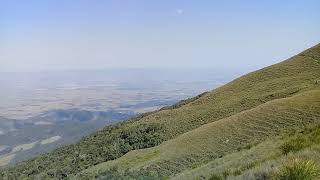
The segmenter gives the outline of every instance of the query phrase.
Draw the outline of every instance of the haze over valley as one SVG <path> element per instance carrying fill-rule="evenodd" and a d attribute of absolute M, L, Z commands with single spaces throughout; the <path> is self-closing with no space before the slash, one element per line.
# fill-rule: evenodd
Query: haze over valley
<path fill-rule="evenodd" d="M 1 89 L 0 116 L 15 119 L 25 119 L 53 109 L 79 108 L 80 109 L 100 111 L 115 110 L 131 111 L 135 113 L 145 112 L 147 107 L 148 108 L 167 105 L 192 96 L 204 91 L 209 90 L 222 84 L 245 71 L 243 70 L 234 70 L 226 72 L 218 69 L 182 70 L 177 69 L 161 70 L 151 69 L 147 70 L 139 69 L 123 70 L 74 71 L 61 71 L 21 73 L 1 73 L 0 80 L 2 85 Z"/>
<path fill-rule="evenodd" d="M 152 111 L 174 104 L 181 100 L 189 98 L 223 84 L 241 73 L 236 71 L 223 72 L 219 70 L 204 69 L 200 70 L 158 69 L 129 69 L 119 70 L 75 71 L 61 71 L 39 72 L 1 73 L 0 81 L 2 85 L 1 89 L 0 116 L 0 165 L 12 164 L 22 160 L 29 159 L 40 153 L 47 152 L 62 145 L 75 142 L 84 136 L 103 127 L 135 116 L 139 114 Z"/>

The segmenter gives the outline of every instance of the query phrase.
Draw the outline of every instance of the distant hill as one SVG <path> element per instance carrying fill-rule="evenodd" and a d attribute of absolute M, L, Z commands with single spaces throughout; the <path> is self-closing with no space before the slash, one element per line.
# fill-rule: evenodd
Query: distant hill
<path fill-rule="evenodd" d="M 62 147 L 48 154 L 42 155 L 11 168 L 3 169 L 1 173 L 1 178 L 33 179 L 37 178 L 42 179 L 51 178 L 62 179 L 66 178 L 75 179 L 143 179 L 147 178 L 156 179 L 170 178 L 183 179 L 205 179 L 212 178 L 257 179 L 261 176 L 266 178 L 270 178 L 280 173 L 282 164 L 289 161 L 289 157 L 305 161 L 313 160 L 315 165 L 320 165 L 320 155 L 319 151 L 320 137 L 320 89 L 320 44 L 309 49 L 285 61 L 245 75 L 221 87 L 193 98 L 154 112 L 144 114 L 136 118 L 107 127 L 82 139 L 79 143 Z M 298 145 L 294 143 L 302 141 Z"/>

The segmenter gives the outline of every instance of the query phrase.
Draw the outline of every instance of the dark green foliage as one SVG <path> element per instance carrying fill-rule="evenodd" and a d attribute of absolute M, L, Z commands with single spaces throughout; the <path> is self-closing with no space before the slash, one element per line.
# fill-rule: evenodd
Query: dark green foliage
<path fill-rule="evenodd" d="M 21 177 L 32 177 L 37 174 L 41 174 L 42 178 L 50 177 L 55 178 L 62 179 L 67 177 L 91 166 L 106 161 L 115 159 L 134 149 L 146 148 L 158 145 L 159 143 L 163 141 L 162 136 L 162 127 L 158 124 L 142 124 L 133 128 L 120 128 L 120 125 L 116 125 L 105 128 L 103 132 L 110 132 L 98 136 L 99 132 L 82 139 L 80 143 L 63 147 L 54 151 L 53 153 L 44 155 L 30 161 L 24 162 L 30 164 L 25 164 L 23 163 L 15 169 L 9 169 L 2 172 L 0 177 L 5 177 L 5 173 L 13 174 Z M 68 155 L 64 153 L 68 151 Z"/>

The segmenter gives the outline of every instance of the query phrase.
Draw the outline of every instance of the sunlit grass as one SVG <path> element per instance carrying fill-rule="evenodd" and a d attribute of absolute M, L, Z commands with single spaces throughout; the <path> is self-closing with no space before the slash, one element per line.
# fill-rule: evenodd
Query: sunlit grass
<path fill-rule="evenodd" d="M 314 162 L 310 160 L 309 161 L 305 161 L 297 159 L 294 159 L 294 160 L 287 162 L 281 168 L 279 173 L 277 177 L 278 180 L 315 180 L 320 178 L 320 169 L 316 166 Z"/>

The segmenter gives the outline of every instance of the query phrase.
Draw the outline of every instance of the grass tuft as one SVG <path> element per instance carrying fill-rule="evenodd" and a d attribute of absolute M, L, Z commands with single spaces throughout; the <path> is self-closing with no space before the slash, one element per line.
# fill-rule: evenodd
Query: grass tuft
<path fill-rule="evenodd" d="M 312 180 L 320 178 L 320 170 L 315 164 L 313 161 L 305 161 L 297 159 L 295 159 L 291 161 L 283 165 L 283 166 L 280 170 L 279 174 L 277 175 L 277 179 L 282 180 Z"/>
<path fill-rule="evenodd" d="M 221 175 L 213 174 L 212 174 L 209 179 L 210 180 L 223 180 L 224 179 Z"/>

